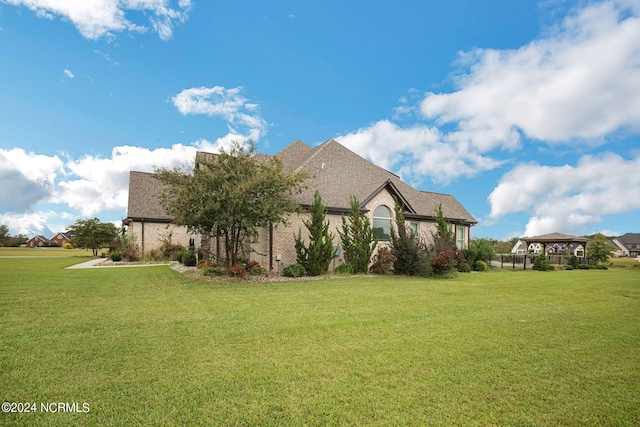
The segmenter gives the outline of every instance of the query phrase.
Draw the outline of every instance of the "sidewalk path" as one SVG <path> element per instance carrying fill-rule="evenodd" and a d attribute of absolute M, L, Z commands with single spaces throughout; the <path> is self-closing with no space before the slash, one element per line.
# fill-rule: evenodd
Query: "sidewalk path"
<path fill-rule="evenodd" d="M 103 258 L 97 258 L 85 262 L 66 267 L 66 269 L 76 269 L 99 268 L 116 268 L 139 267 L 148 267 L 159 266 L 172 265 L 169 263 L 164 263 L 142 264 L 134 264 L 112 265 L 98 265 L 106 260 Z"/>

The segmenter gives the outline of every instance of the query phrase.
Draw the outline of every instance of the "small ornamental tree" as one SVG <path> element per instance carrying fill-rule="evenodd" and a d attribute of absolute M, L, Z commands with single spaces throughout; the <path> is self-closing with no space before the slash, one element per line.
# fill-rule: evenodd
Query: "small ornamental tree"
<path fill-rule="evenodd" d="M 436 221 L 436 232 L 432 233 L 433 243 L 433 249 L 434 255 L 432 258 L 432 266 L 435 273 L 443 274 L 467 264 L 463 252 L 456 247 L 454 232 L 447 222 L 442 210 L 442 206 L 440 203 L 436 209 L 434 218 Z"/>
<path fill-rule="evenodd" d="M 593 258 L 599 263 L 607 263 L 612 254 L 615 250 L 615 248 L 609 245 L 606 241 L 606 237 L 600 233 L 596 233 L 594 236 L 594 240 L 587 245 L 587 254 L 589 258 Z"/>
<path fill-rule="evenodd" d="M 351 266 L 354 274 L 363 273 L 367 273 L 371 257 L 377 244 L 369 218 L 360 211 L 360 205 L 356 196 L 352 195 L 350 201 L 351 211 L 347 217 L 342 216 L 342 232 L 338 231 L 340 237 L 345 263 Z"/>
<path fill-rule="evenodd" d="M 314 202 L 309 206 L 310 220 L 302 220 L 309 232 L 309 243 L 307 247 L 302 238 L 301 229 L 299 229 L 298 234 L 294 235 L 297 258 L 297 263 L 304 267 L 307 275 L 314 276 L 322 275 L 327 273 L 330 263 L 334 257 L 335 253 L 333 245 L 333 233 L 329 233 L 329 222 L 326 218 L 326 208 L 318 191 L 314 193 Z"/>
<path fill-rule="evenodd" d="M 429 271 L 427 267 L 428 257 L 427 251 L 425 246 L 420 240 L 419 236 L 406 224 L 402 205 L 396 201 L 395 208 L 395 218 L 396 227 L 391 227 L 391 252 L 396 258 L 394 265 L 394 273 L 397 274 L 413 276 L 421 276 L 428 275 Z"/>
<path fill-rule="evenodd" d="M 99 248 L 107 247 L 118 238 L 118 230 L 114 224 L 110 223 L 103 223 L 97 218 L 82 220 L 77 220 L 74 225 L 69 226 L 68 229 L 71 236 L 71 243 L 77 247 L 92 249 L 93 255 L 97 257 Z"/>
<path fill-rule="evenodd" d="M 288 214 L 297 210 L 299 204 L 292 198 L 293 193 L 301 191 L 309 174 L 304 171 L 286 171 L 281 158 L 276 156 L 266 159 L 255 156 L 256 146 L 252 141 L 246 146 L 236 142 L 228 150 L 221 149 L 220 154 L 200 157 L 194 170 L 186 172 L 178 168 L 172 170 L 160 169 L 156 170 L 156 176 L 164 185 L 161 200 L 169 215 L 177 224 L 186 226 L 190 232 L 200 233 L 205 237 L 221 237 L 224 243 L 226 268 L 230 269 L 238 263 L 242 249 L 247 246 L 247 240 L 256 241 L 259 228 L 279 223 L 286 223 Z"/>

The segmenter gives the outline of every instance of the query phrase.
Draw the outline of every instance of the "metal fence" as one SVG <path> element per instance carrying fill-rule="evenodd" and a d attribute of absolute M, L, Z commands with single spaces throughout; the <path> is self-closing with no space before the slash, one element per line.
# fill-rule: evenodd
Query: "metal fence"
<path fill-rule="evenodd" d="M 513 254 L 498 254 L 491 258 L 491 266 L 493 267 L 517 269 L 532 269 L 534 261 L 540 255 L 532 254 L 519 255 Z M 566 266 L 571 255 L 547 255 L 546 257 L 551 264 L 558 266 Z M 585 257 L 578 257 L 579 264 L 589 264 L 593 265 L 598 264 L 596 260 Z"/>

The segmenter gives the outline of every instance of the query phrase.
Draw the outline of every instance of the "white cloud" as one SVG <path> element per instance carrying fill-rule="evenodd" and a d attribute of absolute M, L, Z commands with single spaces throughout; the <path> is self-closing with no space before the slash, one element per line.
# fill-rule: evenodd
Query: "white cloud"
<path fill-rule="evenodd" d="M 115 33 L 126 31 L 143 32 L 147 30 L 147 26 L 136 24 L 127 18 L 128 11 L 141 12 L 149 17 L 149 23 L 163 41 L 172 38 L 174 22 L 185 22 L 191 9 L 191 1 L 179 0 L 177 8 L 169 7 L 169 0 L 67 0 L 63 1 L 55 0 L 0 0 L 7 4 L 26 7 L 33 11 L 41 18 L 53 19 L 57 16 L 63 19 L 71 21 L 85 38 L 94 40 L 104 37 L 113 37 Z"/>
<path fill-rule="evenodd" d="M 222 118 L 234 126 L 241 126 L 249 128 L 249 133 L 259 138 L 265 134 L 267 127 L 267 122 L 259 115 L 258 106 L 240 94 L 242 86 L 228 89 L 220 86 L 212 87 L 198 87 L 185 89 L 172 98 L 173 104 L 182 115 L 205 115 Z M 230 129 L 230 133 L 237 133 L 236 129 Z"/>
<path fill-rule="evenodd" d="M 428 176 L 435 182 L 447 183 L 453 179 L 463 176 L 472 176 L 482 171 L 490 170 L 500 165 L 499 161 L 483 156 L 466 144 L 448 142 L 443 139 L 443 135 L 437 128 L 424 125 L 416 125 L 407 128 L 403 128 L 388 120 L 381 120 L 370 126 L 336 138 L 342 144 L 385 169 L 398 171 L 408 181 L 419 183 L 423 177 Z"/>
<path fill-rule="evenodd" d="M 540 165 L 536 163 L 521 164 L 503 176 L 488 198 L 491 208 L 488 220 L 495 220 L 506 215 L 518 212 L 527 212 L 532 215 L 526 227 L 525 235 L 530 236 L 558 231 L 568 233 L 580 234 L 601 221 L 602 216 L 629 212 L 640 209 L 640 153 L 630 160 L 625 159 L 616 154 L 607 153 L 599 156 L 583 156 L 575 167 L 570 165 L 553 167 Z"/>
<path fill-rule="evenodd" d="M 52 230 L 48 227 L 48 221 L 57 216 L 55 212 L 51 211 L 45 212 L 35 212 L 18 214 L 14 213 L 7 213 L 0 215 L 0 223 L 5 225 L 9 228 L 11 236 L 21 234 L 30 237 L 41 235 L 48 237 L 52 236 L 53 234 Z M 66 231 L 64 230 L 56 230 L 59 231 Z"/>
<path fill-rule="evenodd" d="M 66 69 L 64 71 L 65 76 L 70 79 L 73 79 L 75 77 L 73 73 L 70 70 Z"/>
<path fill-rule="evenodd" d="M 621 129 L 640 130 L 640 47 L 640 7 L 638 2 L 623 0 L 612 0 L 592 4 L 565 19 L 561 25 L 544 38 L 530 43 L 517 50 L 478 49 L 461 55 L 461 62 L 468 68 L 468 74 L 456 77 L 457 92 L 441 94 L 428 93 L 420 105 L 423 115 L 439 124 L 454 123 L 458 129 L 447 136 L 447 140 L 469 143 L 483 153 L 497 148 L 518 149 L 520 132 L 530 138 L 553 143 L 580 143 L 598 144 L 609 134 Z"/>
<path fill-rule="evenodd" d="M 128 186 L 129 174 L 131 170 L 152 172 L 155 167 L 171 168 L 193 162 L 197 148 L 180 144 L 174 144 L 170 149 L 162 148 L 151 150 L 146 148 L 129 146 L 118 146 L 113 149 L 110 157 L 106 158 L 98 156 L 86 156 L 78 160 L 69 160 L 66 165 L 68 172 L 67 176 L 57 184 L 56 200 L 78 210 L 85 216 L 90 216 L 102 211 L 114 211 L 126 209 L 128 201 Z M 215 148 L 199 142 L 197 147 L 208 148 Z"/>
<path fill-rule="evenodd" d="M 63 171 L 63 161 L 57 156 L 49 156 L 36 154 L 32 152 L 26 152 L 22 149 L 18 148 L 7 150 L 0 148 L 0 211 L 21 213 L 27 211 L 40 201 L 45 200 L 54 192 L 55 176 Z"/>

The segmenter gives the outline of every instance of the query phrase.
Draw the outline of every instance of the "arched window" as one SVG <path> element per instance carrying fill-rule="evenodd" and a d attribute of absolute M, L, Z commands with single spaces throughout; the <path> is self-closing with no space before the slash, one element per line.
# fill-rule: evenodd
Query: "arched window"
<path fill-rule="evenodd" d="M 373 224 L 374 237 L 379 241 L 390 241 L 390 235 L 392 216 L 391 210 L 387 206 L 381 205 L 374 210 L 373 215 Z"/>

